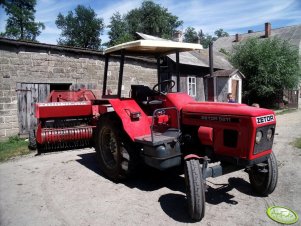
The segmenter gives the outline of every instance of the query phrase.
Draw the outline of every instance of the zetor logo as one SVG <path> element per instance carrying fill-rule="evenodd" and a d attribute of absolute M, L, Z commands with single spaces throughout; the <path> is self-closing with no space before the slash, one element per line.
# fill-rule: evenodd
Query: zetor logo
<path fill-rule="evenodd" d="M 268 115 L 264 116 L 256 117 L 256 123 L 258 124 L 267 123 L 265 122 L 270 122 L 274 121 L 274 115 Z"/>

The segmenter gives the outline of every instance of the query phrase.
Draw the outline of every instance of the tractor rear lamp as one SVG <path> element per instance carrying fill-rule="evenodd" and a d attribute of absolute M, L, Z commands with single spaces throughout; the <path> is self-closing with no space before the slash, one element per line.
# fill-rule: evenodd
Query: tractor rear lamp
<path fill-rule="evenodd" d="M 260 130 L 256 132 L 256 143 L 259 144 L 263 136 L 262 130 L 261 132 Z"/>
<path fill-rule="evenodd" d="M 266 139 L 270 141 L 272 139 L 273 135 L 273 129 L 271 128 L 269 129 L 268 129 L 266 137 L 268 138 Z"/>

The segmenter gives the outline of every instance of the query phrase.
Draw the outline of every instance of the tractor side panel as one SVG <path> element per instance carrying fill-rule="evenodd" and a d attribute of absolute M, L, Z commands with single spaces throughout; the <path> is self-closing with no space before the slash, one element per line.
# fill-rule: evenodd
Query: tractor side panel
<path fill-rule="evenodd" d="M 134 142 L 135 137 L 144 136 L 144 135 L 148 135 L 151 133 L 150 128 L 150 124 L 147 116 L 133 99 L 110 99 L 109 101 L 115 111 L 120 118 L 123 124 L 123 127 L 125 131 Z M 134 118 L 131 118 L 131 113 L 140 113 L 140 117 L 138 119 Z"/>

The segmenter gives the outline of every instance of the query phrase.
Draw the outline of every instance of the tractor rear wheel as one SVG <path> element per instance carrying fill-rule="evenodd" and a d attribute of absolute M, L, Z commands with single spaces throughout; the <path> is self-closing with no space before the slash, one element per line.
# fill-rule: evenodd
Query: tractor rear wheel
<path fill-rule="evenodd" d="M 133 155 L 134 150 L 134 146 L 124 132 L 120 125 L 109 118 L 104 118 L 106 119 L 101 120 L 99 124 L 95 142 L 95 147 L 100 168 L 105 175 L 109 178 L 116 181 L 123 179 L 129 176 L 132 172 L 134 168 L 135 160 L 134 162 L 135 157 Z"/>
<path fill-rule="evenodd" d="M 185 177 L 186 193 L 189 211 L 190 217 L 194 220 L 199 221 L 204 217 L 205 211 L 205 194 L 204 183 L 202 175 L 201 167 L 199 161 L 195 159 L 193 159 L 185 161 L 185 169 L 184 167 Z"/>
<path fill-rule="evenodd" d="M 255 165 L 250 169 L 249 174 L 249 179 L 252 187 L 254 191 L 258 194 L 262 196 L 266 196 L 272 193 L 275 189 L 277 184 L 278 178 L 278 170 L 277 161 L 275 156 L 273 152 L 272 152 L 268 160 L 263 163 L 267 165 L 266 166 L 263 170 L 259 165 Z"/>

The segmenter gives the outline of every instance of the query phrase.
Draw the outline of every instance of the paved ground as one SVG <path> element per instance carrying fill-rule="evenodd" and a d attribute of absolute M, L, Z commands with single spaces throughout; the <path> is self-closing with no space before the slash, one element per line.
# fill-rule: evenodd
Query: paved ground
<path fill-rule="evenodd" d="M 149 173 L 143 178 L 138 178 L 125 183 L 116 184 L 104 178 L 98 170 L 94 151 L 90 149 L 81 150 L 47 154 L 39 156 L 29 156 L 0 164 L 0 225 L 10 226 L 26 225 L 30 226 L 51 225 L 178 225 L 191 223 L 186 210 L 184 184 L 183 175 L 173 174 L 153 174 Z M 215 179 L 208 179 L 209 190 L 206 195 L 206 214 L 202 222 L 194 223 L 196 225 L 278 225 L 267 217 L 265 211 L 269 205 L 283 205 L 291 208 L 301 215 L 301 150 L 294 148 L 290 144 L 295 138 L 301 136 L 301 111 L 292 113 L 278 116 L 277 133 L 274 146 L 274 151 L 278 160 L 279 170 L 279 181 L 275 192 L 267 198 L 256 197 L 251 191 L 247 175 L 242 171 L 234 173 Z"/>

